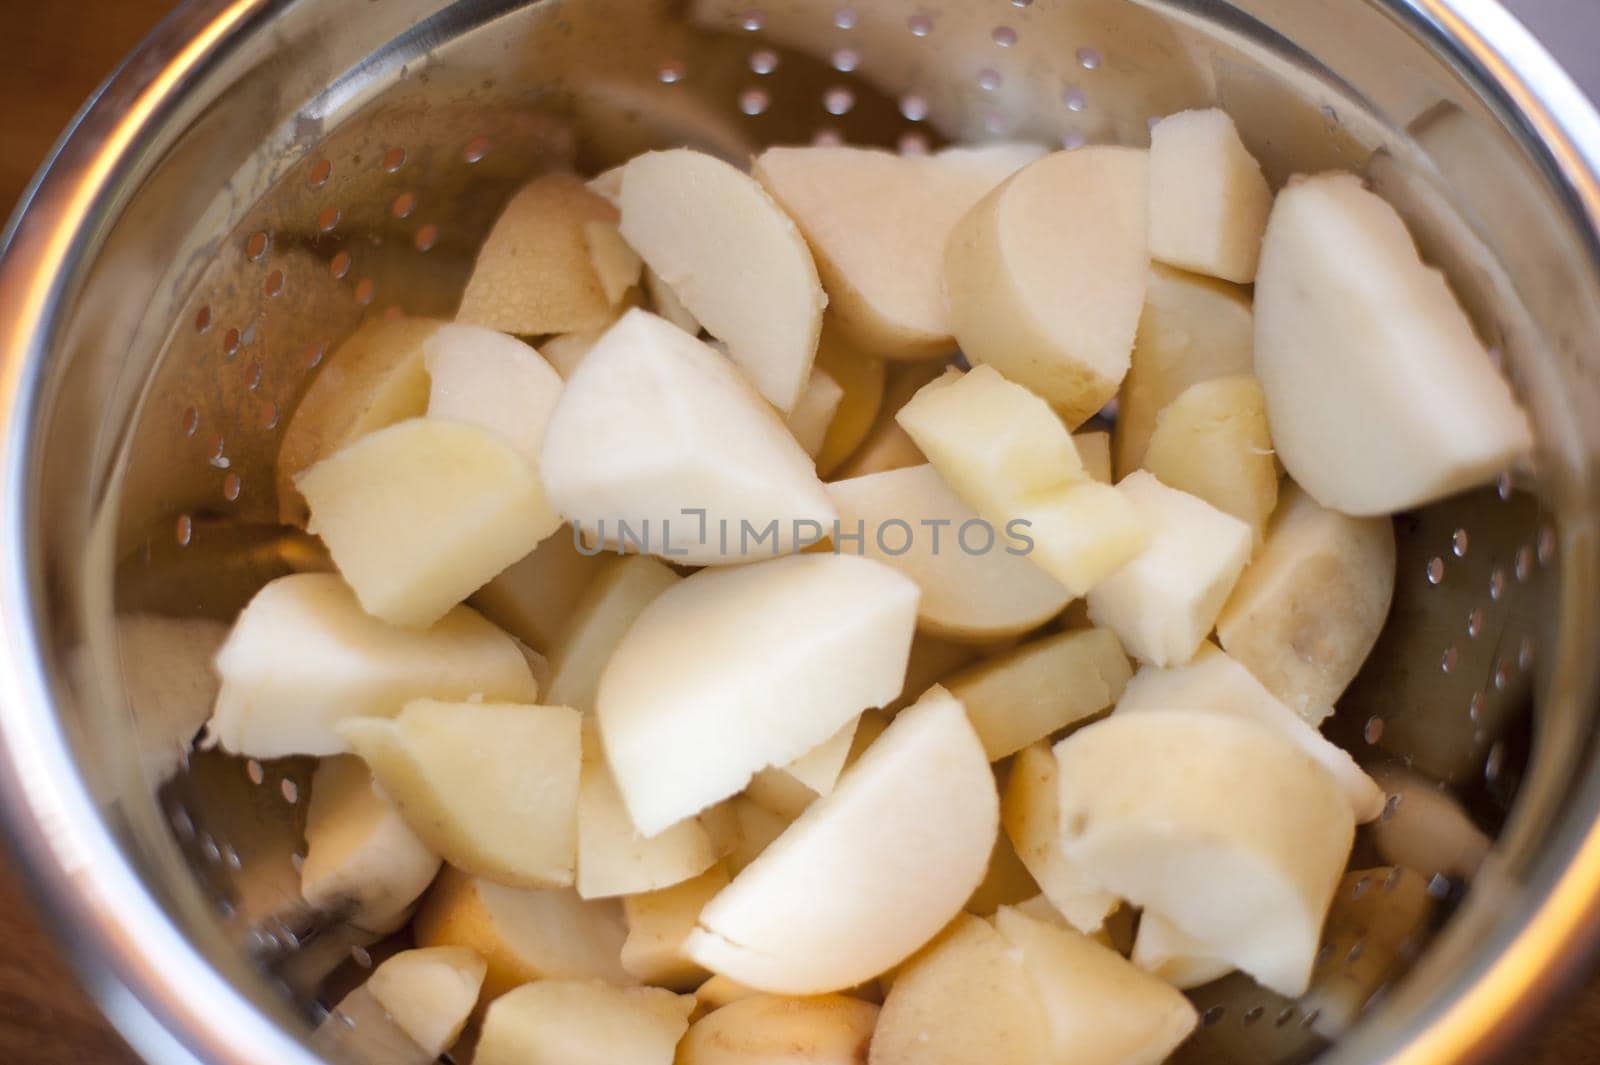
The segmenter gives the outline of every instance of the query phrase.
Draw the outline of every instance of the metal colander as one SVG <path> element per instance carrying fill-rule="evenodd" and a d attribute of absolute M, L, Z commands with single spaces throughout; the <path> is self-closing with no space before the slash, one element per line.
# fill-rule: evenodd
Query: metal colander
<path fill-rule="evenodd" d="M 297 867 L 310 761 L 257 762 L 186 751 L 210 697 L 209 657 L 225 625 L 265 580 L 325 564 L 315 542 L 277 525 L 271 463 L 289 414 L 325 355 L 370 316 L 452 313 L 477 246 L 513 189 L 545 169 L 597 172 L 647 148 L 683 143 L 741 161 L 768 143 L 847 142 L 918 152 L 952 141 L 1027 139 L 1068 147 L 1093 142 L 1145 143 L 1151 117 L 1211 103 L 1228 108 L 1271 179 L 1334 166 L 1359 170 L 1406 215 L 1430 260 L 1445 268 L 1533 413 L 1541 444 L 1535 470 L 1509 471 L 1499 485 L 1398 519 L 1401 572 L 1390 626 L 1329 730 L 1396 788 L 1387 820 L 1359 841 L 1355 866 L 1391 864 L 1397 824 L 1425 843 L 1448 834 L 1417 811 L 1446 810 L 1443 825 L 1495 847 L 1486 861 L 1419 869 L 1439 916 L 1415 935 L 1358 1024 L 1329 1045 L 1313 1011 L 1233 979 L 1196 992 L 1205 1023 L 1184 1056 L 1197 1061 L 1451 1061 L 1495 1053 L 1584 960 L 1600 908 L 1600 765 L 1595 752 L 1600 412 L 1600 121 L 1540 48 L 1490 0 L 370 0 L 193 0 L 166 22 L 79 118 L 14 222 L 0 266 L 2 578 L 0 633 L 4 808 L 26 865 L 106 1009 L 140 1051 L 162 1061 L 309 1063 L 311 1031 L 387 944 L 299 900 Z M 409 1060 L 382 1018 L 335 1018 L 314 1043 L 335 1060 Z M 1330 933 L 1322 968 L 1354 968 L 1382 909 Z"/>

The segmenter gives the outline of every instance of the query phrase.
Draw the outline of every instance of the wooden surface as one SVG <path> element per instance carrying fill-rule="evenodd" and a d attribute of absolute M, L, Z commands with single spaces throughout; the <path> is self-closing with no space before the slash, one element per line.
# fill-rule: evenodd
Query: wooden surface
<path fill-rule="evenodd" d="M 0 212 L 7 213 L 63 128 L 90 93 L 172 5 L 171 0 L 0 0 L 9 47 L 0 69 L 0 193 Z M 36 914 L 9 873 L 0 868 L 0 1065 L 132 1065 L 136 1060 L 80 990 L 59 953 L 38 926 Z M 1529 1065 L 1574 1065 L 1600 1061 L 1600 987 L 1598 983 L 1545 1027 L 1548 1036 L 1519 1060 Z M 1521 0 L 1522 4 L 1539 9 L 1532 23 L 1542 29 L 1567 6 L 1588 17 L 1600 10 L 1600 0 Z M 1587 37 L 1577 58 L 1600 56 L 1600 39 Z"/>

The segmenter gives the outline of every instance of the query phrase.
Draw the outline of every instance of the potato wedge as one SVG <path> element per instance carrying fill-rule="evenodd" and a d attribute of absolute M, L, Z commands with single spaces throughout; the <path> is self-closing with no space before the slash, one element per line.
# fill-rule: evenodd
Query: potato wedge
<path fill-rule="evenodd" d="M 1111 434 L 1103 431 L 1076 432 L 1073 437 L 1073 441 L 1085 471 L 1089 478 L 1104 484 L 1113 484 L 1111 449 Z"/>
<path fill-rule="evenodd" d="M 379 964 L 364 986 L 388 1015 L 426 1054 L 436 1058 L 455 1044 L 478 1000 L 488 966 L 475 951 L 458 945 L 404 950 Z"/>
<path fill-rule="evenodd" d="M 799 999 L 756 994 L 715 1010 L 692 1025 L 679 1048 L 677 1065 L 865 1065 L 864 1051 L 871 1039 L 879 1012 L 878 1007 L 855 998 L 838 995 Z"/>
<path fill-rule="evenodd" d="M 1255 280 L 1262 241 L 1272 203 L 1272 193 L 1260 167 L 1241 140 L 1233 120 L 1221 109 L 1184 111 L 1162 119 L 1152 128 L 1149 167 L 1150 195 L 1150 248 L 1153 259 L 1202 274 L 1248 285 Z"/>
<path fill-rule="evenodd" d="M 1161 411 L 1143 465 L 1166 485 L 1202 499 L 1220 511 L 1236 517 L 1251 527 L 1254 544 L 1259 548 L 1279 496 L 1279 475 L 1265 412 L 1265 399 L 1258 382 L 1250 375 L 1209 380 L 1193 385 Z"/>
<path fill-rule="evenodd" d="M 620 305 L 627 293 L 641 282 L 642 260 L 623 238 L 616 222 L 595 220 L 584 223 L 582 230 L 585 243 L 593 267 L 609 305 L 614 308 Z"/>
<path fill-rule="evenodd" d="M 578 549 L 573 529 L 564 527 L 545 540 L 528 555 L 499 574 L 470 597 L 469 605 L 541 655 L 551 653 L 589 586 L 612 560 L 604 553 L 586 554 Z M 558 700 L 563 705 L 574 705 Z"/>
<path fill-rule="evenodd" d="M 552 704 L 570 706 L 588 714 L 593 712 L 602 673 L 624 635 L 648 605 L 681 580 L 665 563 L 643 556 L 604 559 L 601 570 L 578 599 L 550 651 L 552 678 L 546 696 Z"/>
<path fill-rule="evenodd" d="M 937 362 L 897 363 L 889 369 L 878 417 L 866 433 L 859 446 L 833 474 L 834 480 L 843 480 L 925 463 L 927 459 L 908 434 L 898 423 L 896 415 L 925 385 L 939 378 L 960 376 L 961 371 Z"/>
<path fill-rule="evenodd" d="M 621 901 L 628 926 L 628 936 L 621 949 L 621 967 L 643 982 L 674 989 L 690 988 L 704 980 L 707 972 L 686 954 L 684 946 L 706 904 L 730 882 L 729 872 L 723 864 L 714 864 L 700 875 L 667 888 L 626 897 Z"/>
<path fill-rule="evenodd" d="M 700 322 L 684 305 L 670 285 L 666 283 L 657 272 L 646 265 L 643 271 L 645 293 L 648 294 L 650 309 L 690 335 L 698 337 L 702 330 Z M 620 182 L 617 190 L 620 197 Z"/>
<path fill-rule="evenodd" d="M 1087 934 L 1097 933 L 1118 904 L 1118 897 L 1106 891 L 1063 851 L 1059 810 L 1061 798 L 1057 760 L 1047 744 L 1037 743 L 1020 750 L 1013 761 L 1001 805 L 1002 825 L 1019 858 L 1041 888 L 1044 896 L 1069 926 Z"/>
<path fill-rule="evenodd" d="M 1207 946 L 1182 932 L 1178 927 L 1154 911 L 1141 915 L 1130 961 L 1180 991 L 1202 986 L 1235 971 L 1231 962 L 1211 956 Z"/>
<path fill-rule="evenodd" d="M 806 387 L 786 420 L 786 425 L 804 450 L 814 458 L 821 452 L 829 427 L 843 400 L 843 387 L 825 370 L 814 366 Z"/>
<path fill-rule="evenodd" d="M 482 1030 L 472 1061 L 478 1065 L 673 1065 L 675 1048 L 687 1027 L 694 1000 L 657 988 L 617 988 L 598 981 L 546 980 L 529 983 L 493 1001 L 485 1015 Z"/>
<path fill-rule="evenodd" d="M 838 409 L 830 422 L 821 448 L 815 457 L 819 476 L 826 478 L 832 474 L 860 447 L 879 419 L 879 413 L 884 403 L 887 372 L 883 359 L 858 350 L 839 339 L 836 331 L 825 326 L 819 341 L 815 367 L 829 374 L 841 386 L 842 394 Z"/>
<path fill-rule="evenodd" d="M 481 327 L 456 324 L 444 327 L 422 345 L 430 383 L 427 416 L 473 424 L 497 433 L 534 465 L 538 463 L 543 437 L 562 390 L 562 377 L 534 348 L 516 339 Z"/>
<path fill-rule="evenodd" d="M 990 917 L 1002 906 L 1015 905 L 1040 895 L 1040 888 L 1018 856 L 1008 835 L 1003 831 L 997 834 L 985 876 L 963 907 L 966 912 L 983 917 Z"/>

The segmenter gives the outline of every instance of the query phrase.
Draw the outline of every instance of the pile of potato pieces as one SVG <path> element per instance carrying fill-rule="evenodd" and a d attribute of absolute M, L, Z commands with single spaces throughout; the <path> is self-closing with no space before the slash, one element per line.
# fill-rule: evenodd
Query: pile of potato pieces
<path fill-rule="evenodd" d="M 446 1052 L 470 1026 L 476 1063 L 1157 1063 L 1193 1033 L 1198 1014 L 1182 992 L 1238 971 L 1274 994 L 1315 1003 L 1331 1038 L 1391 975 L 1430 915 L 1425 890 L 1383 922 L 1341 888 L 1356 826 L 1379 818 L 1386 792 L 1318 730 L 1378 638 L 1394 586 L 1393 514 L 1485 481 L 1528 457 L 1530 426 L 1440 275 L 1424 265 L 1396 212 L 1347 173 L 1293 179 L 1275 198 L 1224 112 L 1176 114 L 1154 126 L 1150 150 L 996 145 L 911 157 L 847 147 L 770 148 L 746 172 L 693 150 L 652 151 L 590 181 L 547 174 L 517 193 L 484 245 L 455 322 L 376 319 L 348 340 L 316 378 L 287 430 L 277 470 L 281 517 L 322 537 L 338 570 L 274 580 L 245 609 L 215 660 L 222 681 L 207 741 L 250 758 L 316 754 L 302 892 L 376 938 L 410 923 L 418 947 L 387 960 L 340 1010 L 379 1009 L 427 1055 Z M 1318 962 L 1325 929 L 1370 931 L 1360 969 Z M 1411 884 L 1441 870 L 1399 868 L 1429 833 L 1402 828 L 1384 884 Z M 1087 423 L 1118 399 L 1110 435 Z"/>

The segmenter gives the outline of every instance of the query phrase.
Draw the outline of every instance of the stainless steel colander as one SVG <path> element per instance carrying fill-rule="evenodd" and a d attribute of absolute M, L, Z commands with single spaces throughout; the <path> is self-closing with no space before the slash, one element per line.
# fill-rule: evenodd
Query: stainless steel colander
<path fill-rule="evenodd" d="M 1431 260 L 1446 269 L 1533 412 L 1541 443 L 1535 470 L 1510 471 L 1498 486 L 1399 519 L 1401 572 L 1393 617 L 1373 659 L 1343 702 L 1333 733 L 1367 762 L 1399 765 L 1439 783 L 1496 842 L 1470 886 L 1438 870 L 1429 887 L 1451 913 L 1412 966 L 1329 1051 L 1335 1061 L 1441 1062 L 1495 1054 L 1583 962 L 1600 919 L 1600 751 L 1596 750 L 1600 484 L 1600 120 L 1532 38 L 1488 0 L 300 0 L 192 0 L 158 30 L 80 117 L 14 221 L 0 265 L 0 706 L 0 790 L 23 861 L 110 1016 L 153 1061 L 311 1063 L 311 1030 L 384 945 L 298 900 L 297 861 L 309 764 L 186 754 L 209 697 L 208 659 L 224 623 L 271 576 L 324 564 L 314 542 L 277 525 L 271 464 L 283 424 L 326 353 L 370 315 L 451 313 L 478 243 L 512 190 L 542 169 L 600 170 L 648 147 L 684 143 L 740 160 L 766 144 L 837 140 L 917 151 L 953 140 L 1144 143 L 1150 117 L 1209 103 L 1227 107 L 1272 179 L 1333 166 L 1359 169 L 1407 216 Z M 1283 1062 L 1325 1050 L 1312 1019 L 1237 983 L 1202 993 L 1206 1022 L 1191 1057 Z M 315 1046 L 345 1060 L 407 1060 L 381 1018 L 334 1018 Z"/>

